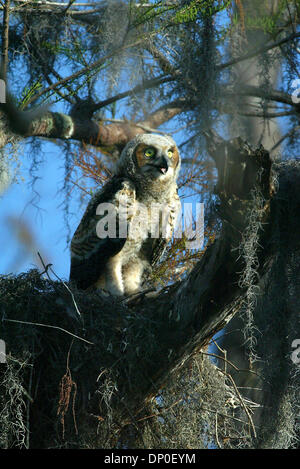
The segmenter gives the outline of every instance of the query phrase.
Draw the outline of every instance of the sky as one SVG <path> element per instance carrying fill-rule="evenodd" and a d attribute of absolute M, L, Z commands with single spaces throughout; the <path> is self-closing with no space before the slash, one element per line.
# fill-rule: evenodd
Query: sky
<path fill-rule="evenodd" d="M 55 271 L 62 279 L 67 279 L 69 274 L 69 251 L 67 243 L 67 229 L 62 205 L 64 195 L 60 190 L 63 184 L 64 176 L 64 157 L 55 143 L 44 142 L 42 146 L 44 161 L 40 166 L 37 173 L 40 178 L 35 184 L 33 192 L 29 171 L 31 155 L 27 144 L 23 145 L 19 155 L 22 166 L 20 171 L 24 180 L 12 184 L 2 196 L 0 211 L 0 221 L 1 225 L 0 236 L 0 244 L 7 247 L 2 252 L 2 256 L 0 260 L 0 272 L 4 274 L 24 272 L 31 268 L 41 267 L 37 252 L 39 251 L 45 263 L 52 263 Z M 74 232 L 81 214 L 77 207 L 77 217 L 70 217 L 70 227 Z"/>

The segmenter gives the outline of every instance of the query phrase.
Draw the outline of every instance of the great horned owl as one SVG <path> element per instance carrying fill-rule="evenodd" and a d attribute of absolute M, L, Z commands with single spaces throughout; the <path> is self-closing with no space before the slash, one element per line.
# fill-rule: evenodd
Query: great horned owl
<path fill-rule="evenodd" d="M 75 282 L 78 287 L 84 289 L 91 287 L 102 288 L 117 296 L 133 294 L 139 290 L 144 277 L 160 258 L 172 236 L 177 217 L 180 212 L 180 204 L 176 181 L 180 167 L 180 157 L 178 149 L 172 137 L 155 134 L 143 134 L 137 136 L 125 146 L 118 161 L 115 174 L 92 198 L 71 241 L 71 259 L 70 280 Z M 108 212 L 102 213 L 99 207 L 112 207 L 115 218 L 115 232 L 113 236 L 100 237 L 96 227 L 105 220 Z M 121 222 L 125 222 L 126 232 L 121 233 Z"/>

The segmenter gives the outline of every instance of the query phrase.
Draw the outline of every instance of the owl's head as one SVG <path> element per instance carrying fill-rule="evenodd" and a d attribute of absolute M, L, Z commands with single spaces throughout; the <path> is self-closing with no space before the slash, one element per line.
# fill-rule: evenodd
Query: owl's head
<path fill-rule="evenodd" d="M 127 175 L 136 180 L 146 179 L 153 182 L 158 181 L 167 183 L 176 180 L 180 167 L 180 157 L 178 149 L 174 140 L 170 137 L 157 134 L 142 134 L 137 136 L 126 145 L 121 154 L 117 167 L 117 174 Z"/>

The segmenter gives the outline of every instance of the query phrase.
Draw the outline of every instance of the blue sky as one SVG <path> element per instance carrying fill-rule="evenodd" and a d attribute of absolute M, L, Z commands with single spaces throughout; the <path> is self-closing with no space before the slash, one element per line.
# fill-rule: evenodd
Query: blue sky
<path fill-rule="evenodd" d="M 63 278 L 68 278 L 69 268 L 69 253 L 67 243 L 67 233 L 62 204 L 63 200 L 63 193 L 58 191 L 62 188 L 64 176 L 64 157 L 55 143 L 45 142 L 41 145 L 45 161 L 40 166 L 37 174 L 40 178 L 34 186 L 39 197 L 32 191 L 31 178 L 29 172 L 30 162 L 29 144 L 23 145 L 19 156 L 22 166 L 20 172 L 24 180 L 11 185 L 1 198 L 0 221 L 1 225 L 0 236 L 1 245 L 6 247 L 0 260 L 0 270 L 1 274 L 18 273 L 40 265 L 36 252 L 38 250 L 47 263 L 52 263 L 56 273 Z M 24 231 L 20 233 L 21 227 L 25 227 L 25 237 L 27 229 L 32 236 L 34 253 L 30 248 L 30 240 L 24 244 Z M 74 231 L 79 220 L 71 216 L 70 223 Z M 77 208 L 78 218 L 80 214 Z"/>

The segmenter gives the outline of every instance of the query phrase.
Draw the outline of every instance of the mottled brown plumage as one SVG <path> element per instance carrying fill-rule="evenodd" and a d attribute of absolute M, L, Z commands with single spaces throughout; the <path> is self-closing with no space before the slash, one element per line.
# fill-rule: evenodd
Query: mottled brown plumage
<path fill-rule="evenodd" d="M 71 261 L 70 280 L 75 282 L 79 288 L 85 289 L 91 287 L 103 288 L 115 295 L 131 294 L 138 291 L 145 275 L 160 258 L 172 236 L 176 219 L 180 211 L 180 202 L 177 192 L 176 180 L 180 166 L 180 156 L 175 143 L 170 137 L 153 134 L 144 134 L 138 136 L 126 145 L 120 157 L 115 174 L 105 186 L 93 196 L 73 237 L 71 244 Z M 112 227 L 110 235 L 105 237 L 106 230 Z M 109 210 L 111 218 L 109 217 L 105 207 Z M 113 218 L 115 223 L 110 223 Z"/>

